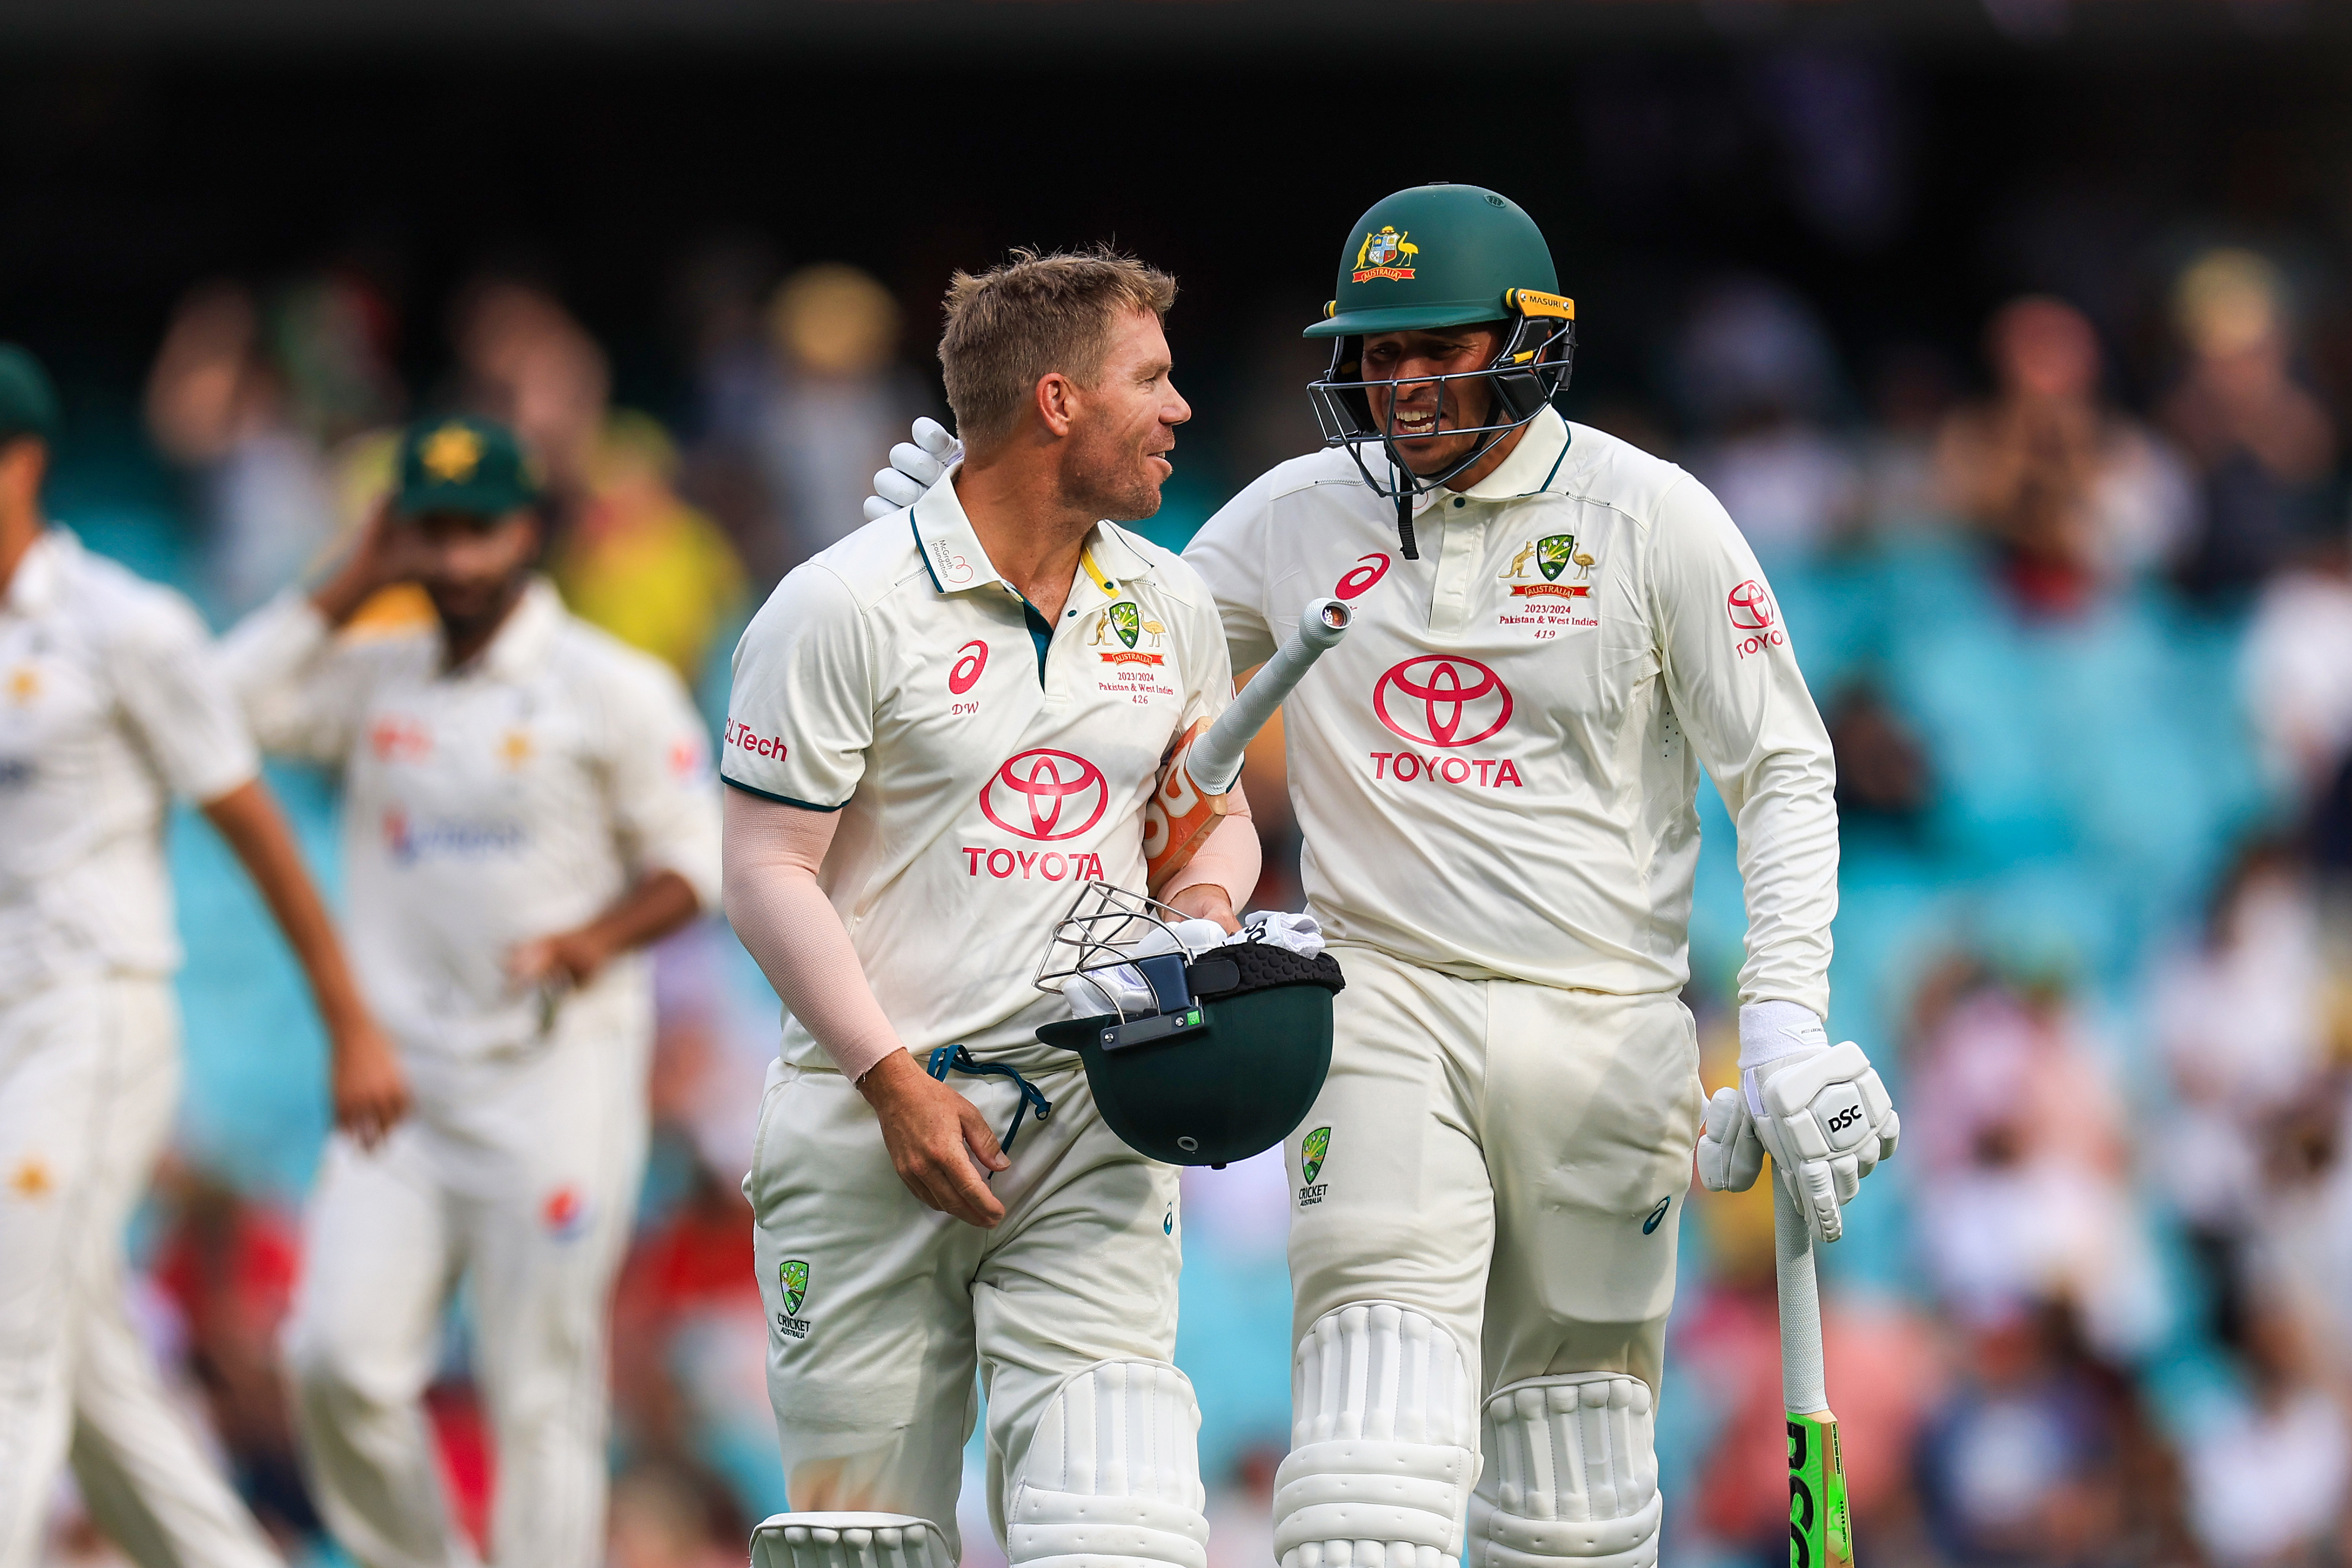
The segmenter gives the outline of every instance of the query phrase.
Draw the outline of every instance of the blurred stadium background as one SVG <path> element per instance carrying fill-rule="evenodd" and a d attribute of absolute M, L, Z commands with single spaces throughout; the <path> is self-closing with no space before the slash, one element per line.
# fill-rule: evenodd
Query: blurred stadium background
<path fill-rule="evenodd" d="M 221 626 L 334 551 L 383 478 L 389 428 L 406 413 L 466 405 L 516 420 L 563 496 L 551 567 L 576 607 L 678 663 L 719 716 L 733 636 L 769 584 L 856 521 L 867 475 L 913 414 L 943 411 L 929 349 L 945 276 L 1013 247 L 1117 240 L 1182 278 L 1171 334 L 1194 408 L 1155 536 L 1176 545 L 1235 487 L 1313 442 L 1305 345 L 1346 223 L 1394 185 L 1441 177 L 1507 190 L 1545 226 L 1581 321 L 1570 414 L 1670 455 L 1716 487 L 1765 558 L 1839 752 L 1846 840 L 1832 1025 L 1885 1063 L 1911 1134 L 1830 1258 L 1829 1356 L 1868 1564 L 2337 1563 L 2352 1553 L 2352 1165 L 2343 1149 L 2352 1036 L 2352 583 L 2343 436 L 2352 396 L 2352 26 L 2336 0 L 1268 0 L 1237 3 L 613 0 L 508 5 L 0 0 L 0 330 L 51 363 L 70 405 L 51 510 L 95 546 L 191 592 Z M 178 1148 L 136 1233 L 144 1321 L 255 1504 L 300 1562 L 332 1563 L 293 1464 L 272 1342 L 299 1260 L 295 1215 L 324 1126 L 320 1042 L 281 949 L 223 848 L 193 816 L 174 829 L 192 1070 Z M 655 1157 L 617 1311 L 615 1568 L 740 1563 L 747 1522 L 781 1505 L 740 1175 L 775 1003 L 721 924 L 664 951 Z M 1783 1551 L 1767 1203 L 1697 1200 L 1664 1410 L 1670 1565 L 1767 1562 Z M 1267 1563 L 1266 1496 L 1287 1432 L 1284 1177 L 1266 1163 L 1189 1176 L 1181 1360 L 1202 1389 L 1218 1568 Z M 1728 824 L 1710 797 L 1693 981 L 1713 1080 L 1727 1079 L 1741 914 Z M 478 1521 L 491 1475 L 456 1321 L 434 1406 L 456 1491 Z M 318 866 L 334 876 L 330 783 L 280 773 Z M 118 1561 L 60 1496 L 55 1561 Z M 1272 748 L 1250 776 L 1270 837 L 1288 834 Z M 1296 907 L 1295 846 L 1276 845 L 1258 902 Z M 968 1557 L 992 1560 L 975 1507 Z"/>

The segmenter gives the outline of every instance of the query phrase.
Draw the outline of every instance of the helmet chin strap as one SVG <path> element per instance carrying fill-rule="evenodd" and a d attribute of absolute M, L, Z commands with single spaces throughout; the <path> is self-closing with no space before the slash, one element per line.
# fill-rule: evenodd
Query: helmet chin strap
<path fill-rule="evenodd" d="M 1404 463 L 1402 452 L 1396 447 L 1392 435 L 1383 434 L 1382 440 L 1391 468 L 1391 487 L 1397 512 L 1397 525 L 1401 554 L 1404 560 L 1419 560 L 1412 512 L 1414 497 L 1433 492 L 1487 456 L 1512 430 L 1497 430 L 1438 476 L 1427 478 L 1415 474 Z"/>
<path fill-rule="evenodd" d="M 1396 518 L 1401 553 L 1403 559 L 1412 561 L 1419 560 L 1412 515 L 1412 491 L 1401 484 L 1395 487 Z"/>

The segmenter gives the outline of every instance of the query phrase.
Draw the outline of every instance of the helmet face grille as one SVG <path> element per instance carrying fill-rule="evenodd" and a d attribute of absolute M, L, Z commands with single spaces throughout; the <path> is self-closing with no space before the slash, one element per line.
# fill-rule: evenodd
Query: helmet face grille
<path fill-rule="evenodd" d="M 1139 948 L 1158 954 L 1181 954 L 1184 949 L 1169 928 L 1187 918 L 1169 905 L 1108 882 L 1095 881 L 1082 887 L 1067 911 L 1054 927 L 1033 984 L 1041 991 L 1058 992 L 1070 978 L 1105 974 L 1097 989 L 1123 1018 L 1129 1011 L 1113 999 L 1147 978 L 1134 970 Z M 1118 978 L 1106 974 L 1109 971 L 1124 972 Z"/>
<path fill-rule="evenodd" d="M 1435 375 L 1367 380 L 1362 374 L 1363 339 L 1352 337 L 1337 340 L 1331 367 L 1307 388 L 1327 447 L 1347 445 L 1369 487 L 1384 499 L 1417 496 L 1435 489 L 1486 456 L 1505 437 L 1533 420 L 1568 385 L 1572 373 L 1575 334 L 1573 321 L 1547 317 L 1518 317 L 1495 358 L 1481 369 Z M 1449 407 L 1459 411 L 1463 384 L 1487 382 L 1492 404 L 1482 423 L 1453 426 L 1446 433 L 1486 436 L 1458 460 L 1436 474 L 1420 475 L 1406 465 L 1395 428 L 1395 391 L 1434 384 L 1441 425 Z M 1385 422 L 1374 416 L 1369 392 L 1375 387 L 1390 391 L 1390 416 Z M 1385 460 L 1376 467 L 1367 459 L 1366 447 L 1377 443 Z"/>

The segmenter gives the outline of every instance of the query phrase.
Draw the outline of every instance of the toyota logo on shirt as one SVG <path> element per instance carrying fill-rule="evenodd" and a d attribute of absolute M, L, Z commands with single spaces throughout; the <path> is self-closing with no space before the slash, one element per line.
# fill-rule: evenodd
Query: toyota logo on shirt
<path fill-rule="evenodd" d="M 1380 678 L 1373 693 L 1374 712 L 1386 728 L 1402 739 L 1423 744 L 1447 748 L 1469 745 L 1495 735 L 1507 723 L 1513 706 L 1511 695 L 1496 672 L 1479 661 L 1458 656 L 1434 655 L 1413 658 L 1393 667 Z"/>
<path fill-rule="evenodd" d="M 1034 749 L 1009 759 L 993 773 L 979 795 L 982 811 L 992 824 L 1021 837 L 1039 841 L 1066 840 L 1083 834 L 1100 821 L 1109 805 L 1107 781 L 1096 764 L 1071 753 L 1049 749 Z"/>
<path fill-rule="evenodd" d="M 1775 611 L 1769 593 L 1759 581 L 1751 579 L 1740 583 L 1727 595 L 1727 609 L 1731 625 L 1738 630 L 1749 632 L 1761 631 L 1772 626 L 1775 617 Z"/>

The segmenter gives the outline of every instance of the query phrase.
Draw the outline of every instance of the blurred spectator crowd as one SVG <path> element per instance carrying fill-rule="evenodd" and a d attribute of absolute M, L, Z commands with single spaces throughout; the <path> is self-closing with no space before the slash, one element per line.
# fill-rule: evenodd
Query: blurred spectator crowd
<path fill-rule="evenodd" d="M 1650 396 L 1580 393 L 1570 414 L 1671 455 L 1714 488 L 1762 556 L 1838 751 L 1845 852 L 1833 1026 L 1884 1063 L 1907 1135 L 1828 1261 L 1831 1390 L 1844 1426 L 1860 1554 L 1872 1564 L 2336 1563 L 2352 1551 L 2352 542 L 2343 437 L 2351 391 L 2316 347 L 2325 300 L 2260 250 L 2222 246 L 2174 269 L 2154 352 L 2120 353 L 2115 326 L 2055 296 L 2022 296 L 1990 312 L 1977 364 L 1922 343 L 1895 344 L 1858 378 L 1813 304 L 1765 278 L 1730 277 L 1693 293 Z M 577 611 L 675 663 L 717 712 L 734 634 L 768 584 L 857 524 L 868 475 L 934 395 L 907 304 L 868 274 L 837 264 L 756 278 L 719 258 L 695 279 L 684 436 L 615 400 L 607 353 L 552 290 L 508 277 L 468 283 L 450 313 L 446 381 L 404 387 L 383 300 L 356 276 L 197 289 L 172 317 L 144 392 L 151 443 L 181 470 L 204 542 L 197 589 L 218 618 L 240 613 L 332 556 L 383 489 L 395 423 L 417 408 L 471 407 L 522 431 L 557 498 L 548 569 Z M 761 1372 L 764 1337 L 739 1183 L 774 1013 L 756 972 L 717 923 L 664 949 L 653 1170 L 616 1311 L 615 1568 L 740 1563 L 748 1523 L 783 1504 Z M 293 1463 L 272 1338 L 298 1262 L 291 1192 L 223 1175 L 193 1147 L 163 1183 L 143 1243 L 148 1318 L 254 1503 L 295 1552 L 325 1552 Z M 1661 1426 L 1672 1564 L 1782 1561 L 1786 1526 L 1768 1200 L 1697 1194 Z M 1208 1411 L 1214 1568 L 1268 1562 L 1264 1517 L 1288 1400 L 1279 1165 L 1188 1173 L 1184 1362 Z M 1710 1089 L 1732 1078 L 1731 977 L 1743 921 L 1727 820 L 1710 801 L 1693 957 Z M 436 1399 L 454 1495 L 479 1519 L 495 1462 L 456 1373 Z M 1270 850 L 1260 905 L 1300 901 L 1277 745 L 1260 746 L 1247 777 Z M 1202 407 L 1210 468 L 1264 443 Z M 60 1504 L 58 1561 L 106 1561 L 67 1501 Z M 1264 360 L 1235 409 L 1303 402 Z"/>

